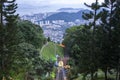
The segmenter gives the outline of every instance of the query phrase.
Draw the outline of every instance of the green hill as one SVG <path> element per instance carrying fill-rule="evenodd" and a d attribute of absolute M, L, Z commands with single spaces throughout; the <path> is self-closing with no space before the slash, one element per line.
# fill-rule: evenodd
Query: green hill
<path fill-rule="evenodd" d="M 49 59 L 54 60 L 56 59 L 55 56 L 57 54 L 61 56 L 63 56 L 63 48 L 59 46 L 60 45 L 52 42 L 49 42 L 45 44 L 42 49 L 40 53 L 43 58 L 47 60 L 51 60 Z"/>

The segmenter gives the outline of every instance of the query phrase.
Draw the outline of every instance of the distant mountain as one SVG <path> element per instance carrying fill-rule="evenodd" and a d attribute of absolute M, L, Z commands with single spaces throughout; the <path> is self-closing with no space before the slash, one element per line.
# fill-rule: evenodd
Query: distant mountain
<path fill-rule="evenodd" d="M 80 10 L 84 8 L 61 8 L 59 9 L 58 10 L 58 11 L 65 10 Z"/>
<path fill-rule="evenodd" d="M 56 20 L 63 20 L 67 22 L 74 21 L 77 19 L 83 20 L 81 19 L 83 19 L 82 16 L 83 12 L 87 12 L 87 13 L 91 10 L 85 9 L 81 10 L 80 11 L 75 13 L 63 12 L 59 12 L 50 16 L 49 16 L 44 20 L 51 20 L 49 21 Z M 71 9 L 72 9 L 72 8 L 71 7 Z M 63 9 L 62 8 L 62 10 L 63 10 Z"/>
<path fill-rule="evenodd" d="M 81 8 L 61 8 L 56 11 L 63 12 L 77 12 L 84 9 Z"/>

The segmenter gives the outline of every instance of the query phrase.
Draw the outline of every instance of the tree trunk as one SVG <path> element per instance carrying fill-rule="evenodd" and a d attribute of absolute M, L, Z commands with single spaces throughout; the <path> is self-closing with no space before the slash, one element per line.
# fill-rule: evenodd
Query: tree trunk
<path fill-rule="evenodd" d="M 91 80 L 94 80 L 94 75 L 93 74 L 95 73 L 91 72 Z"/>
<path fill-rule="evenodd" d="M 118 66 L 116 76 L 116 80 L 120 80 L 120 70 Z"/>
<path fill-rule="evenodd" d="M 118 64 L 116 70 L 116 80 L 120 80 L 120 60 L 119 58 Z"/>
<path fill-rule="evenodd" d="M 98 76 L 98 73 L 95 73 L 94 79 L 97 80 Z"/>
<path fill-rule="evenodd" d="M 107 68 L 104 72 L 105 76 L 105 80 L 107 80 Z"/>
<path fill-rule="evenodd" d="M 116 70 L 116 80 L 118 80 L 118 75 L 119 71 L 118 73 L 118 67 Z"/>
<path fill-rule="evenodd" d="M 118 71 L 117 80 L 120 80 L 120 70 Z"/>
<path fill-rule="evenodd" d="M 120 80 L 120 60 L 119 58 L 118 69 L 118 80 Z"/>

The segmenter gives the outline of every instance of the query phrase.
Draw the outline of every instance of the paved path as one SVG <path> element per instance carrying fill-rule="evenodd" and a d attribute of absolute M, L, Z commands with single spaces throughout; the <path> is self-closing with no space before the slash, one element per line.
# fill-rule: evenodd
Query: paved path
<path fill-rule="evenodd" d="M 48 45 L 48 41 L 46 44 L 44 44 L 40 51 L 40 55 L 42 56 L 42 54 L 41 54 L 45 46 L 46 47 Z"/>
<path fill-rule="evenodd" d="M 56 74 L 56 80 L 64 80 L 64 76 L 62 75 L 64 75 L 62 70 L 60 70 L 60 72 Z"/>

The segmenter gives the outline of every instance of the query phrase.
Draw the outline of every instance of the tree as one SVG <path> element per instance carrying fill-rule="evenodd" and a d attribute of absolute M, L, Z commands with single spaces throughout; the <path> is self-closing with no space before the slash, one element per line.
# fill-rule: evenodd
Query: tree
<path fill-rule="evenodd" d="M 83 13 L 83 18 L 87 20 L 93 19 L 92 20 L 87 26 L 88 28 L 89 26 L 92 31 L 91 37 L 92 36 L 89 44 L 91 45 L 90 54 L 89 52 L 90 56 L 91 59 L 90 60 L 91 66 L 90 64 L 91 74 L 91 80 L 95 79 L 94 78 L 93 75 L 96 70 L 98 69 L 99 61 L 100 60 L 96 60 L 96 56 L 98 58 L 99 53 L 98 55 L 99 52 L 97 51 L 100 51 L 98 47 L 97 48 L 97 43 L 98 39 L 97 41 L 97 35 L 96 34 L 99 26 L 99 22 L 97 25 L 97 23 L 99 20 L 101 16 L 101 13 L 99 11 L 101 7 L 101 5 L 99 5 L 98 0 L 96 0 L 95 3 L 90 4 L 92 5 L 88 5 L 85 3 L 86 6 L 91 8 L 93 10 L 88 13 Z"/>
<path fill-rule="evenodd" d="M 72 27 L 66 30 L 66 36 L 65 34 L 63 43 L 64 44 L 66 45 L 65 50 L 66 50 L 65 52 L 71 57 L 74 62 L 72 66 L 78 65 L 73 69 L 74 73 L 73 71 L 74 76 L 71 76 L 71 79 L 76 78 L 78 72 L 79 73 L 86 73 L 86 74 L 90 73 L 91 68 L 90 70 L 89 65 L 91 64 L 90 61 L 91 58 L 90 57 L 91 55 L 89 53 L 91 49 L 91 44 L 89 44 L 90 40 L 92 36 L 91 37 L 92 31 L 88 28 L 90 27 L 80 26 L 75 26 L 73 27 Z"/>
<path fill-rule="evenodd" d="M 117 60 L 113 62 L 118 62 L 115 64 L 117 64 L 116 68 L 117 72 L 116 76 L 116 80 L 120 80 L 120 46 L 119 48 L 120 44 L 120 37 L 118 37 L 120 33 L 120 14 L 119 16 L 120 12 L 120 1 L 117 0 L 116 3 L 114 12 L 114 16 L 112 17 L 115 17 L 113 21 L 114 21 L 114 27 L 115 25 L 113 32 L 113 42 L 114 40 L 113 47 L 115 48 L 113 48 L 115 51 L 115 55 L 116 53 L 115 60 Z"/>
<path fill-rule="evenodd" d="M 39 54 L 39 50 L 42 46 L 44 43 L 45 37 L 44 39 L 42 28 L 41 30 L 40 26 L 30 23 L 32 22 L 27 21 L 23 21 L 19 19 L 18 20 L 18 15 L 13 14 L 16 12 L 17 4 L 15 4 L 15 0 L 1 0 L 0 8 L 1 10 L 1 15 L 0 32 L 0 80 L 2 80 L 2 77 L 4 77 L 8 80 L 9 80 L 9 77 L 16 77 L 21 71 L 22 70 L 24 75 L 24 72 L 29 72 L 33 70 L 34 72 L 35 70 L 35 69 L 39 67 L 42 66 L 43 69 L 43 65 L 40 63 L 44 63 L 45 62 L 41 62 L 41 59 Z"/>
<path fill-rule="evenodd" d="M 16 1 L 14 0 L 9 1 L 11 0 L 1 0 L 0 3 L 1 1 L 0 8 L 0 15 L 1 13 L 0 18 L 1 18 L 0 21 L 1 21 L 0 25 L 1 23 L 0 28 L 0 34 L 1 32 L 0 39 L 0 44 L 1 42 L 0 49 L 0 59 L 1 63 L 0 61 L 1 66 L 0 69 L 1 71 L 0 76 L 1 74 L 0 78 L 1 80 L 2 76 L 6 76 L 4 77 L 8 78 L 10 70 L 11 70 L 13 61 L 14 60 L 13 55 L 14 57 L 14 49 L 15 47 L 18 43 L 19 42 L 17 38 L 17 30 L 15 26 L 16 23 L 17 15 L 14 15 L 15 11 L 16 11 L 15 9 L 17 8 L 17 4 L 13 3 Z M 13 41 L 16 40 L 16 41 L 16 42 Z"/>
<path fill-rule="evenodd" d="M 105 80 L 107 80 L 107 73 L 108 69 L 112 69 L 116 68 L 116 67 L 119 63 L 119 52 L 118 48 L 119 42 L 119 38 L 117 37 L 118 35 L 115 37 L 116 33 L 119 33 L 120 32 L 119 29 L 119 23 L 118 19 L 120 19 L 118 15 L 119 11 L 119 9 L 118 2 L 115 0 L 105 0 L 105 3 L 102 4 L 103 9 L 102 12 L 101 23 L 102 29 L 101 33 L 102 31 L 102 38 L 100 39 L 101 43 L 100 41 L 101 47 L 100 47 L 102 51 L 101 65 L 102 63 L 103 65 L 101 67 L 102 69 L 105 73 Z M 117 12 L 117 16 L 115 16 L 116 14 Z"/>
<path fill-rule="evenodd" d="M 47 40 L 49 43 L 51 41 L 50 37 L 48 37 Z"/>
<path fill-rule="evenodd" d="M 119 80 L 120 69 L 119 65 L 120 67 L 120 36 L 119 38 L 120 30 L 120 15 L 119 17 L 120 11 L 120 2 L 117 0 L 105 0 L 105 1 L 102 5 L 98 5 L 97 0 L 95 1 L 97 2 L 90 5 L 85 4 L 93 10 L 88 13 L 83 14 L 83 18 L 87 20 L 93 19 L 92 20 L 89 24 L 86 24 L 82 27 L 80 25 L 78 29 L 78 27 L 73 27 L 66 30 L 66 32 L 63 43 L 66 45 L 66 52 L 69 53 L 70 56 L 73 60 L 79 67 L 77 72 L 83 73 L 86 75 L 89 73 L 91 73 L 91 79 L 94 79 L 93 75 L 96 70 L 97 72 L 97 69 L 102 69 L 105 74 L 105 80 L 109 79 L 108 78 L 107 74 L 111 69 L 115 69 L 116 71 L 116 80 Z M 81 30 L 80 28 L 81 27 Z"/>
<path fill-rule="evenodd" d="M 111 67 L 116 69 L 117 71 L 116 78 L 117 79 L 115 80 L 120 79 L 118 76 L 120 75 L 118 75 L 120 71 L 119 72 L 120 67 L 119 69 L 120 62 L 119 59 L 120 61 L 120 53 L 119 49 L 120 51 L 119 47 L 120 43 L 118 42 L 120 42 L 120 38 L 118 36 L 120 35 L 118 35 L 120 32 L 120 28 L 119 30 L 120 26 L 118 25 L 120 25 L 119 21 L 120 22 L 118 19 L 120 19 L 120 16 L 117 15 L 120 13 L 120 2 L 117 0 L 115 0 L 111 1 L 113 0 L 108 1 L 106 0 L 107 5 L 106 5 L 105 9 L 106 7 L 109 8 L 109 12 L 106 14 L 111 14 L 107 16 L 109 16 L 108 21 L 109 19 L 108 24 L 109 24 L 108 27 L 109 31 L 108 29 L 109 35 L 108 33 L 111 44 L 110 47 L 111 45 L 111 51 L 109 52 L 113 52 L 110 54 L 112 54 Z"/>
<path fill-rule="evenodd" d="M 17 4 L 13 3 L 16 1 L 14 0 L 1 0 L 0 3 L 1 3 L 0 6 L 0 16 L 1 26 L 2 28 L 5 22 L 6 19 L 6 22 L 8 25 L 16 23 L 16 19 L 18 16 L 19 15 L 14 15 L 14 13 L 15 13 L 17 8 Z"/>
<path fill-rule="evenodd" d="M 43 76 L 45 73 L 44 69 L 46 65 L 46 63 L 41 57 L 39 53 L 39 49 L 43 46 L 44 42 L 45 39 L 43 35 L 43 31 L 40 26 L 36 25 L 29 21 L 19 20 L 17 24 L 17 25 L 19 36 L 21 36 L 20 41 L 22 42 L 20 43 L 19 43 L 17 47 L 17 51 L 16 51 L 18 55 L 17 54 L 17 58 L 15 62 L 15 68 L 19 71 L 14 71 L 17 72 L 20 74 L 22 73 L 20 73 L 21 67 L 24 72 L 22 74 L 26 73 L 30 73 Z M 39 70 L 41 70 L 40 73 L 39 75 Z"/>
<path fill-rule="evenodd" d="M 1 0 L 0 3 L 0 29 L 2 29 L 3 25 L 3 15 L 4 11 L 3 13 L 4 6 L 3 8 L 5 2 L 7 2 L 5 0 Z"/>
<path fill-rule="evenodd" d="M 41 48 L 44 43 L 43 40 L 45 39 L 43 35 L 43 31 L 41 27 L 32 23 L 33 22 L 27 21 L 19 21 L 17 24 L 17 25 L 19 29 L 19 31 L 22 37 L 24 43 L 25 42 L 26 42 L 33 45 L 33 47 L 34 45 L 36 49 Z"/>

